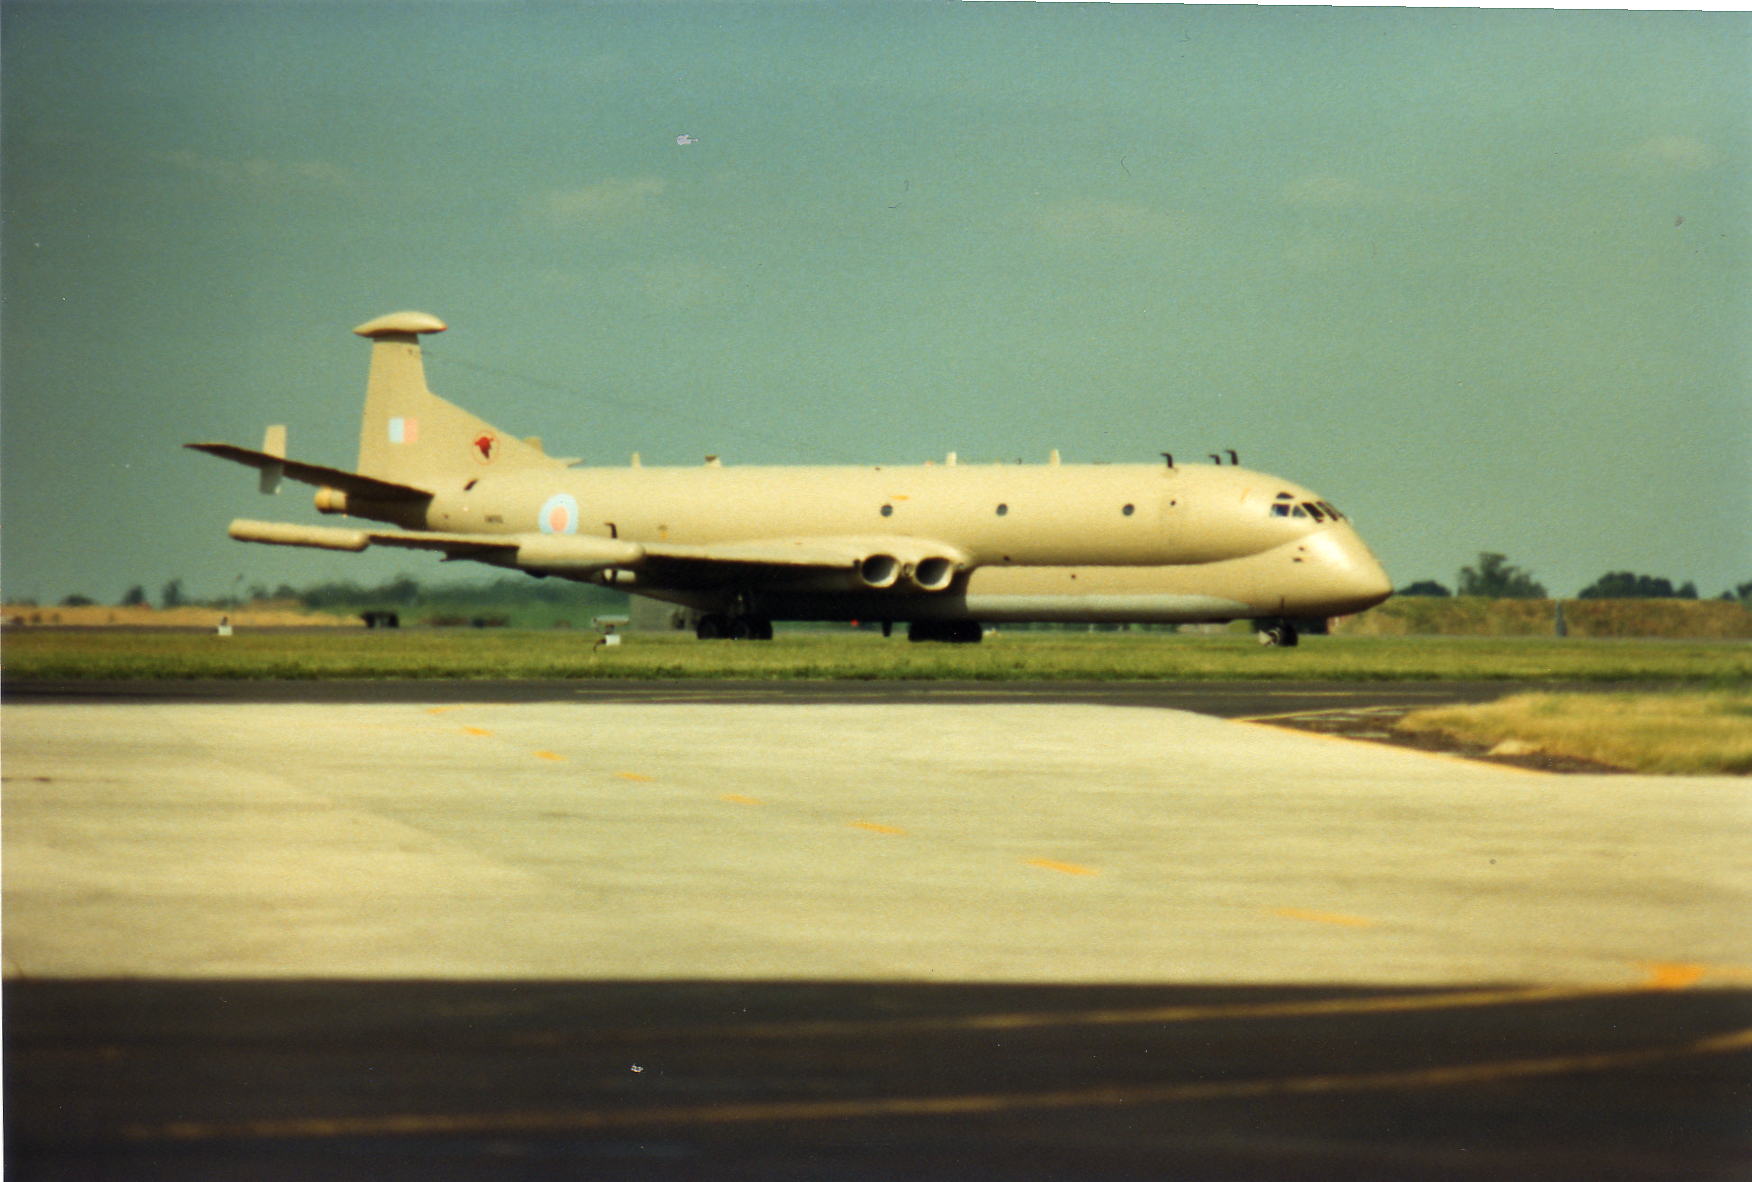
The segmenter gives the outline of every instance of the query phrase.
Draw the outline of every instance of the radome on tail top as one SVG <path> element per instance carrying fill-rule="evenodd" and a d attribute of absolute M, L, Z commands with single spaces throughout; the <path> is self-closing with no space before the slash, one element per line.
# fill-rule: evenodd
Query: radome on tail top
<path fill-rule="evenodd" d="M 700 638 L 767 639 L 776 619 L 906 622 L 914 639 L 978 640 L 983 622 L 1179 622 L 1255 619 L 1267 641 L 1294 644 L 1296 620 L 1360 612 L 1391 594 L 1386 574 L 1344 516 L 1306 488 L 1230 464 L 1097 464 L 977 465 L 829 467 L 735 467 L 711 459 L 696 467 L 577 467 L 435 395 L 426 386 L 419 337 L 447 327 L 428 314 L 400 311 L 353 330 L 373 342 L 357 464 L 353 471 L 290 460 L 284 427 L 271 427 L 260 451 L 217 442 L 186 445 L 259 470 L 263 492 L 276 491 L 283 477 L 315 486 L 319 511 L 393 526 L 332 527 L 235 520 L 229 536 L 242 541 L 354 551 L 381 546 L 439 551 L 447 557 L 609 586 L 693 609 Z"/>

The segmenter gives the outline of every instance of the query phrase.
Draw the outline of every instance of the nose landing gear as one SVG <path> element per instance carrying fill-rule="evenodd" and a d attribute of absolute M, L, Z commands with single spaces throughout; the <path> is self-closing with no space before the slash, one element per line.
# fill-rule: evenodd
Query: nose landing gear
<path fill-rule="evenodd" d="M 1277 647 L 1295 647 L 1299 642 L 1299 634 L 1295 625 L 1286 620 L 1255 620 L 1256 637 L 1261 645 Z"/>

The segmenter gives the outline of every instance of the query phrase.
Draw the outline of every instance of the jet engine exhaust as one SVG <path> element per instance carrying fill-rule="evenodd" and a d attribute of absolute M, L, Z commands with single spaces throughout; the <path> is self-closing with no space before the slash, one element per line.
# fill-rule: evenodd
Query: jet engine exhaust
<path fill-rule="evenodd" d="M 893 586 L 900 577 L 900 562 L 895 556 L 884 554 L 874 554 L 866 557 L 858 564 L 857 571 L 859 579 L 867 586 L 874 589 L 886 589 Z"/>
<path fill-rule="evenodd" d="M 910 579 L 913 585 L 923 591 L 934 592 L 946 589 L 954 579 L 956 567 L 951 559 L 943 557 L 928 557 L 919 561 L 911 568 Z"/>

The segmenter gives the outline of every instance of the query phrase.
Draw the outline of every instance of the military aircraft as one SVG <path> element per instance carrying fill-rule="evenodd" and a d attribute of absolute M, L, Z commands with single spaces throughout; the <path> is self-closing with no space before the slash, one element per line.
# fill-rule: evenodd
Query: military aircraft
<path fill-rule="evenodd" d="M 276 492 L 283 477 L 315 486 L 317 510 L 396 527 L 328 527 L 238 519 L 228 533 L 239 541 L 353 551 L 375 546 L 430 550 L 458 559 L 607 586 L 689 608 L 700 639 L 768 639 L 775 620 L 905 622 L 913 640 L 978 641 L 986 622 L 1214 622 L 1249 618 L 1268 644 L 1296 644 L 1298 620 L 1356 613 L 1390 596 L 1389 578 L 1341 512 L 1302 486 L 1240 467 L 1233 451 L 1209 464 L 1094 464 L 986 465 L 943 463 L 854 467 L 737 467 L 712 457 L 695 467 L 595 467 L 547 455 L 538 439 L 518 439 L 429 391 L 418 337 L 447 328 L 431 314 L 398 311 L 353 330 L 372 342 L 358 462 L 354 471 L 288 459 L 284 426 L 270 427 L 259 451 L 221 442 L 185 445 L 259 470 L 262 492 Z"/>

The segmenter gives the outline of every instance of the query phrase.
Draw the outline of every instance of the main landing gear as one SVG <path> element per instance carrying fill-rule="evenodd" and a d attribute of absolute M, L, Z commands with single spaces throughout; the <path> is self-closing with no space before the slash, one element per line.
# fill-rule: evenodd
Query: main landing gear
<path fill-rule="evenodd" d="M 712 612 L 701 615 L 695 623 L 696 636 L 701 640 L 771 640 L 773 636 L 773 627 L 771 619 L 743 614 L 728 614 Z"/>
<path fill-rule="evenodd" d="M 915 620 L 908 624 L 908 640 L 914 642 L 979 643 L 983 638 L 983 630 L 977 621 L 967 620 Z"/>

